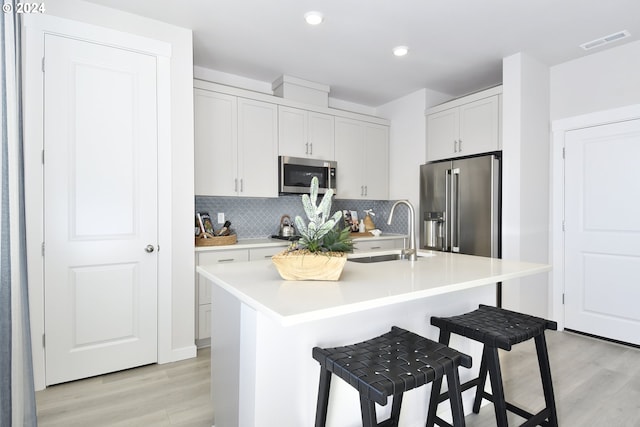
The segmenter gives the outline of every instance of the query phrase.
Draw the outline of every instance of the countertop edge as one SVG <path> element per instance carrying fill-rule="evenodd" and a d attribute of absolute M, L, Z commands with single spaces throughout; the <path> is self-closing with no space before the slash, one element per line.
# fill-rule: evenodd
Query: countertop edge
<path fill-rule="evenodd" d="M 551 271 L 551 265 L 522 262 L 526 267 L 513 271 L 441 286 L 420 291 L 378 298 L 339 306 L 320 309 L 298 314 L 282 315 L 268 307 L 246 294 L 238 290 L 232 285 L 219 278 L 200 266 L 196 268 L 198 272 L 252 308 L 263 313 L 283 326 L 293 326 L 305 323 L 353 313 L 357 312 L 430 297 L 487 285 L 531 275 L 543 273 Z"/>

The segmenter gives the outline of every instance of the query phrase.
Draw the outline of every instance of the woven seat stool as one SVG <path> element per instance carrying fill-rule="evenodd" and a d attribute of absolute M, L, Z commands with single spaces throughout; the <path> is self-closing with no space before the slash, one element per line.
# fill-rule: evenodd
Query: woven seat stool
<path fill-rule="evenodd" d="M 458 369 L 460 365 L 471 368 L 471 357 L 441 344 L 400 328 L 392 327 L 391 331 L 375 338 L 355 344 L 333 348 L 313 348 L 313 358 L 319 362 L 321 367 L 315 426 L 324 427 L 326 423 L 330 384 L 333 373 L 358 390 L 360 397 L 360 401 L 363 427 L 383 426 L 394 427 L 398 425 L 403 393 L 446 376 L 451 396 L 450 402 L 455 426 L 464 426 Z M 389 419 L 378 424 L 375 409 L 375 403 L 386 406 L 389 396 L 393 396 L 391 415 Z"/>
<path fill-rule="evenodd" d="M 440 343 L 448 346 L 452 332 L 484 344 L 479 376 L 461 385 L 463 391 L 477 386 L 474 403 L 473 412 L 478 414 L 483 397 L 493 403 L 496 417 L 496 426 L 507 427 L 507 410 L 528 420 L 520 426 L 533 426 L 537 425 L 557 427 L 558 423 L 548 355 L 545 337 L 545 329 L 557 329 L 557 323 L 545 319 L 490 306 L 480 305 L 478 309 L 461 315 L 446 318 L 432 317 L 430 323 L 440 329 Z M 498 354 L 498 348 L 509 351 L 513 345 L 526 341 L 534 337 L 546 407 L 538 413 L 534 414 L 505 401 L 501 372 Z M 448 398 L 447 392 L 440 394 L 441 381 L 434 381 L 428 415 L 428 419 L 436 419 L 436 425 L 448 425 L 434 415 L 438 404 Z M 490 378 L 492 393 L 484 392 L 487 374 Z"/>

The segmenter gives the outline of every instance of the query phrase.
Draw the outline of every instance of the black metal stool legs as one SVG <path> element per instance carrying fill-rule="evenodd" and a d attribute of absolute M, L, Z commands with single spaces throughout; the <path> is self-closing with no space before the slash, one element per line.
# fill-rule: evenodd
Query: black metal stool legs
<path fill-rule="evenodd" d="M 548 421 L 549 419 L 549 425 L 553 427 L 558 427 L 558 421 L 553 388 L 548 354 L 545 337 L 544 333 L 534 338 L 535 342 L 539 366 L 542 379 L 543 389 L 545 399 Z"/>
<path fill-rule="evenodd" d="M 457 368 L 446 372 L 447 379 L 448 391 L 440 395 L 442 383 L 442 378 L 433 381 L 432 385 L 427 417 L 426 427 L 433 427 L 434 425 L 445 426 L 450 425 L 436 415 L 437 407 L 439 403 L 447 399 L 450 400 L 453 422 L 453 427 L 465 427 L 464 413 L 461 395 L 462 389 L 460 385 L 459 374 Z M 450 331 L 440 330 L 439 342 L 448 346 L 450 339 Z"/>
<path fill-rule="evenodd" d="M 498 351 L 497 347 L 491 347 L 485 346 L 485 348 L 486 362 L 492 388 L 492 400 L 494 405 L 494 409 L 496 417 L 496 423 L 498 427 L 508 427 L 505 397 L 503 389 L 503 385 L 499 360 Z M 476 402 L 474 402 L 474 407 L 479 406 L 482 398 L 478 399 L 478 396 L 484 396 L 484 382 L 482 380 L 483 386 L 482 390 L 478 384 L 478 387 L 476 397 Z"/>
<path fill-rule="evenodd" d="M 331 379 L 332 373 L 325 369 L 321 369 L 320 374 L 319 386 L 316 413 L 315 427 L 325 427 L 326 423 Z"/>

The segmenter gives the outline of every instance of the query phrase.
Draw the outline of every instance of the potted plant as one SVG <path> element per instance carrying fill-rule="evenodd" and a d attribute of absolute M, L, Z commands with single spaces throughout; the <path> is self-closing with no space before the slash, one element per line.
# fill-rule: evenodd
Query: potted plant
<path fill-rule="evenodd" d="M 340 231 L 337 224 L 341 224 L 342 212 L 338 211 L 330 218 L 333 190 L 327 190 L 318 206 L 317 204 L 318 192 L 318 179 L 313 176 L 310 187 L 310 194 L 302 195 L 302 202 L 308 221 L 307 225 L 300 216 L 296 216 L 295 221 L 296 228 L 301 237 L 297 242 L 293 242 L 286 250 L 273 256 L 272 260 L 281 276 L 284 280 L 338 280 L 346 262 L 346 252 L 353 251 L 353 243 L 350 237 L 350 229 L 346 227 Z"/>

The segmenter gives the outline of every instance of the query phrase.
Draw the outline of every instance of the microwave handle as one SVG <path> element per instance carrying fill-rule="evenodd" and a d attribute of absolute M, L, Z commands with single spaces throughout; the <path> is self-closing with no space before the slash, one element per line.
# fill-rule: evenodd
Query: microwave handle
<path fill-rule="evenodd" d="M 331 166 L 327 166 L 327 175 L 328 179 L 327 180 L 328 184 L 328 188 L 334 188 L 334 185 L 332 181 Z"/>

